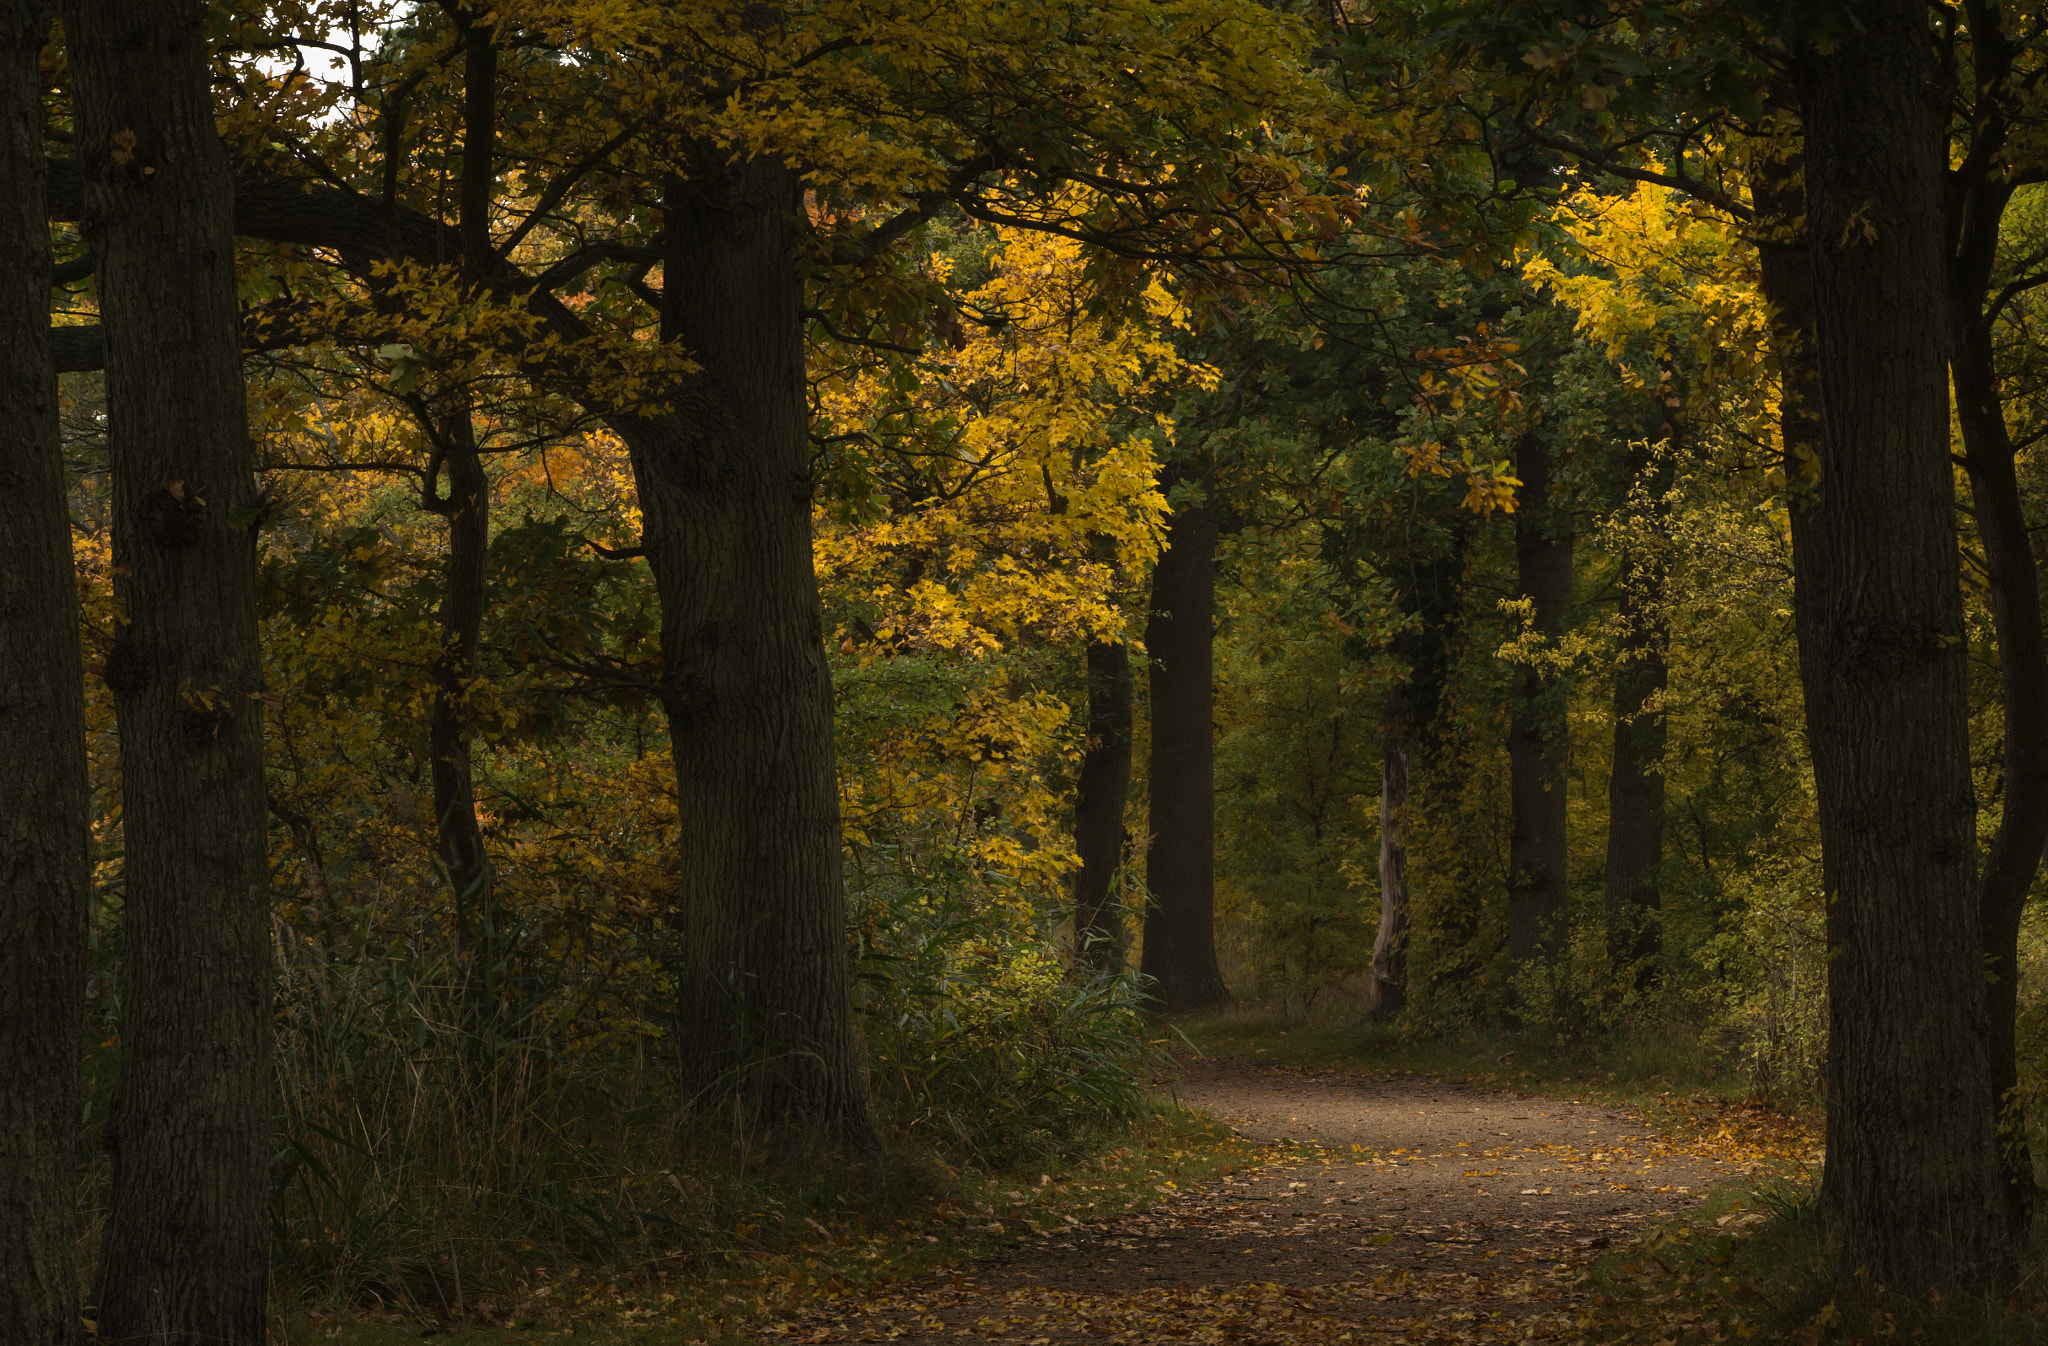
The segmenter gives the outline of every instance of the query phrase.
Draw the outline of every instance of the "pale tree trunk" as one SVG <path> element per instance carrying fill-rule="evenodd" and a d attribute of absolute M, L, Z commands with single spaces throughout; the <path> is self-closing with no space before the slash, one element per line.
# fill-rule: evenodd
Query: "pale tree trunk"
<path fill-rule="evenodd" d="M 39 0 L 9 0 L 0 6 L 0 497 L 8 502 L 0 518 L 0 915 L 0 1342 L 10 1346 L 69 1346 L 80 1337 L 75 1241 L 75 1161 L 90 869 L 79 616 L 58 425 L 58 390 L 48 331 L 51 293 L 39 55 L 51 35 L 52 6 Z"/>
<path fill-rule="evenodd" d="M 1566 772 L 1569 741 L 1562 692 L 1554 675 L 1530 666 L 1522 671 L 1509 732 L 1511 826 L 1508 910 L 1510 958 L 1518 967 L 1555 957 L 1564 937 L 1568 876 Z M 1518 439 L 1516 469 L 1522 484 L 1515 522 L 1519 596 L 1532 601 L 1534 630 L 1551 642 L 1562 634 L 1572 594 L 1573 541 L 1567 511 L 1553 499 L 1554 459 L 1547 437 L 1533 427 Z"/>
<path fill-rule="evenodd" d="M 1085 961 L 1097 971 L 1112 971 L 1123 964 L 1126 952 L 1121 897 L 1115 887 L 1124 859 L 1125 813 L 1132 770 L 1133 692 L 1128 647 L 1120 640 L 1089 642 L 1086 651 L 1088 702 L 1087 739 L 1077 784 L 1074 828 L 1080 865 L 1074 877 L 1075 942 Z"/>
<path fill-rule="evenodd" d="M 1215 521 L 1210 503 L 1189 499 L 1174 510 L 1166 546 L 1155 568 L 1146 640 L 1150 663 L 1150 756 L 1148 774 L 1151 840 L 1147 855 L 1148 902 L 1140 971 L 1152 981 L 1151 994 L 1169 1011 L 1191 1010 L 1227 1002 L 1230 998 L 1219 968 L 1214 939 L 1214 825 L 1213 656 Z"/>
<path fill-rule="evenodd" d="M 215 130 L 209 78 L 206 8 L 190 0 L 77 0 L 64 10 L 79 126 L 78 145 L 104 325 L 116 599 L 126 622 L 103 671 L 114 698 L 121 743 L 125 892 L 119 1070 L 107 1131 L 112 1179 L 97 1294 L 102 1339 L 207 1346 L 261 1346 L 266 1337 L 272 961 L 269 934 L 256 581 L 257 496 L 245 420 L 229 165 Z"/>
<path fill-rule="evenodd" d="M 1409 906 L 1405 875 L 1407 860 L 1407 813 L 1409 794 L 1410 753 L 1400 729 L 1390 726 L 1383 743 L 1379 822 L 1380 844 L 1378 869 L 1381 893 L 1381 910 L 1370 969 L 1370 1008 L 1377 1017 L 1392 1017 L 1404 1007 L 1406 988 L 1406 946 L 1409 921 Z"/>
<path fill-rule="evenodd" d="M 677 1051 L 685 1099 L 778 1131 L 816 1129 L 855 1151 L 875 1148 L 862 1048 L 853 1016 L 833 732 L 833 701 L 811 550 L 811 484 L 797 244 L 802 198 L 798 175 L 768 159 L 726 166 L 722 152 L 710 151 L 692 179 L 668 184 L 664 332 L 704 366 L 701 374 L 678 386 L 673 415 L 610 420 L 631 450 L 644 522 L 644 546 L 662 606 L 663 700 L 672 727 L 680 834 L 676 911 Z"/>
<path fill-rule="evenodd" d="M 1975 804 L 1968 751 L 1967 634 L 1960 591 L 1950 450 L 1943 228 L 1946 100 L 1924 6 L 1914 0 L 1871 0 L 1831 50 L 1802 59 L 1808 235 L 1811 243 L 1820 429 L 1818 495 L 1793 507 L 1796 618 L 1822 840 L 1830 957 L 1827 1158 L 1820 1198 L 1836 1229 L 1841 1271 L 1895 1286 L 1925 1274 L 1979 1270 L 2011 1253 L 1989 1089 L 1989 1033 L 1975 873 Z"/>

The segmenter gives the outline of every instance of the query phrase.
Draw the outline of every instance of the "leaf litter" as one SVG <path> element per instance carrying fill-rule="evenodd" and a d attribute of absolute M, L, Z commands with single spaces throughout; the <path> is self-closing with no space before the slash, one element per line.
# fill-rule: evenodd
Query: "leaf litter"
<path fill-rule="evenodd" d="M 1651 1120 L 1610 1106 L 1464 1088 L 1435 1079 L 1209 1060 L 1193 1063 L 1177 1087 L 1185 1101 L 1213 1112 L 1235 1128 L 1244 1159 L 1209 1181 L 1157 1183 L 1151 1203 L 1101 1214 L 1048 1186 L 999 1192 L 987 1211 L 957 1213 L 980 1235 L 1000 1234 L 1006 1243 L 935 1276 L 848 1286 L 787 1300 L 753 1331 L 777 1342 L 1013 1343 L 1023 1346 L 1076 1342 L 1326 1343 L 1367 1342 L 1578 1341 L 1591 1321 L 1590 1263 L 1668 1238 L 1675 1218 L 1699 1214 L 1710 1187 L 1785 1172 L 1819 1157 L 1809 1128 L 1755 1106 L 1706 1099 L 1664 1100 Z M 1681 1293 L 1667 1291 L 1673 1327 L 1694 1318 Z"/>

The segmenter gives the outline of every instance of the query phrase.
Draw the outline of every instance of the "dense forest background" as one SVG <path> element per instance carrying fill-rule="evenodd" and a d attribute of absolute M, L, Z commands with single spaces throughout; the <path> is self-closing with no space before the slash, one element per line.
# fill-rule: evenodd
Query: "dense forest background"
<path fill-rule="evenodd" d="M 992 1172 L 1103 1144 L 1144 1113 L 1175 1013 L 1239 1004 L 1418 1040 L 1494 1034 L 1505 1051 L 1626 1043 L 1795 1111 L 1829 1101 L 1831 878 L 1803 671 L 1797 521 L 1828 488 L 1807 408 L 1816 348 L 1769 271 L 1807 246 L 1802 110 L 1866 38 L 1765 5 L 943 4 L 300 3 L 7 6 L 11 194 L 35 192 L 50 421 L 76 586 L 83 866 L 71 891 L 84 942 L 52 984 L 83 987 L 82 1104 L 64 1124 L 78 1198 L 51 1228 L 79 1242 L 112 1336 L 142 1331 L 131 1266 L 261 1264 L 288 1301 L 438 1302 L 531 1259 L 665 1256 L 782 1219 L 768 1190 L 888 1186 L 892 1164 Z M 2007 1175 L 2030 1186 L 2048 1119 L 2048 940 L 2039 921 L 2039 643 L 2032 536 L 2048 519 L 2039 281 L 2048 221 L 2036 132 L 2040 19 L 1969 3 L 1871 30 L 1943 70 L 1949 232 L 1945 311 L 1921 315 L 1956 368 L 1949 548 L 1960 568 L 1955 670 L 1974 867 L 2018 852 L 2003 1012 Z M 225 1084 L 193 1146 L 132 1158 L 196 1051 Z M 249 1340 L 247 1290 L 196 1272 L 180 1331 Z M 165 1252 L 198 1207 L 255 1229 Z M 191 371 L 225 340 L 243 401 Z M 260 1150 L 253 1189 L 198 1177 Z M 24 769 L 23 799 L 73 799 Z"/>

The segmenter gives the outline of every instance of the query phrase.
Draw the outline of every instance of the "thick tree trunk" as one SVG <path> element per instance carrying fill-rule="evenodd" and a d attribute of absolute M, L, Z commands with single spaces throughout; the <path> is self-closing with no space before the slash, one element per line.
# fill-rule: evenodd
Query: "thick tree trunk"
<path fill-rule="evenodd" d="M 46 223 L 39 56 L 51 33 L 52 6 L 39 0 L 9 0 L 0 6 L 0 497 L 8 501 L 0 520 L 0 775 L 0 1112 L 0 1342 L 12 1346 L 66 1346 L 79 1340 L 75 1237 L 75 1142 L 90 872 L 79 615 L 59 440 L 57 383 L 48 332 L 51 264 Z"/>
<path fill-rule="evenodd" d="M 875 1147 L 862 1047 L 853 1018 L 833 733 L 833 701 L 811 550 L 811 488 L 797 248 L 802 186 L 793 171 L 764 158 L 731 167 L 709 154 L 699 175 L 671 185 L 668 197 L 665 338 L 679 342 L 703 365 L 703 373 L 679 389 L 674 415 L 611 420 L 631 449 L 644 521 L 644 544 L 662 606 L 663 696 L 673 738 L 681 834 L 677 899 L 677 1047 L 685 1097 L 702 1108 L 717 1104 L 776 1130 L 818 1128 L 856 1151 Z"/>
<path fill-rule="evenodd" d="M 2017 1040 L 2018 943 L 2025 901 L 2048 840 L 2048 643 L 2044 643 L 2037 562 L 2025 519 L 1994 357 L 1994 317 L 1985 311 L 2005 213 L 2015 189 L 2001 162 L 2008 135 L 2015 49 L 1994 6 L 1968 5 L 1975 101 L 1970 155 L 1952 174 L 1948 210 L 1954 245 L 1949 268 L 1950 370 L 1977 525 L 1989 573 L 1990 602 L 1999 653 L 2005 741 L 2000 821 L 1979 873 L 1979 905 L 1987 990 L 1991 1105 L 2003 1123 L 2018 1085 Z M 2015 1238 L 2025 1236 L 2035 1195 L 2032 1158 L 2023 1125 L 2001 1134 L 2008 1226 Z"/>
<path fill-rule="evenodd" d="M 1153 982 L 1152 994 L 1167 1011 L 1195 1009 L 1229 1001 L 1214 944 L 1214 774 L 1212 676 L 1216 526 L 1210 503 L 1187 501 L 1175 510 L 1166 544 L 1154 572 L 1147 636 L 1151 725 L 1149 784 L 1151 841 L 1147 857 L 1148 904 L 1140 971 Z"/>
<path fill-rule="evenodd" d="M 1407 743 L 1398 727 L 1389 727 L 1383 743 L 1379 824 L 1380 842 L 1378 870 L 1381 890 L 1381 910 L 1370 969 L 1370 1010 L 1379 1017 L 1392 1017 L 1404 1007 L 1406 987 L 1406 946 L 1410 912 L 1405 878 L 1410 759 Z"/>
<path fill-rule="evenodd" d="M 1924 7 L 1915 0 L 1872 0 L 1829 53 L 1808 53 L 1803 65 L 1808 237 L 1811 245 L 1820 421 L 1818 498 L 1794 506 L 1795 613 L 1820 819 L 1830 947 L 1827 1154 L 1821 1201 L 1837 1230 L 1842 1271 L 1895 1285 L 1930 1272 L 1969 1272 L 2007 1255 L 2005 1203 L 1989 1097 L 1988 1031 L 1975 874 L 1975 807 L 1968 752 L 1966 635 L 1959 583 L 1949 433 L 1943 230 L 1946 97 Z"/>
<path fill-rule="evenodd" d="M 1661 700 L 1668 678 L 1663 602 L 1664 570 L 1662 559 L 1631 549 L 1622 555 L 1620 613 L 1622 649 L 1614 679 L 1614 739 L 1609 788 L 1609 821 L 1605 877 L 1605 909 L 1610 955 L 1638 964 L 1639 978 L 1648 976 L 1650 962 L 1660 950 L 1658 869 L 1663 859 L 1665 782 L 1662 767 L 1667 732 Z"/>
<path fill-rule="evenodd" d="M 1121 896 L 1115 887 L 1123 866 L 1126 806 L 1132 770 L 1133 690 L 1128 648 L 1122 640 L 1089 642 L 1086 652 L 1088 699 L 1087 741 L 1077 783 L 1074 829 L 1080 865 L 1074 877 L 1075 941 L 1086 962 L 1100 972 L 1122 966 L 1126 951 Z"/>
<path fill-rule="evenodd" d="M 1510 958 L 1518 966 L 1555 955 L 1564 937 L 1568 875 L 1566 771 L 1569 741 L 1562 695 L 1554 676 L 1534 667 L 1523 669 L 1511 723 L 1509 743 L 1512 824 L 1508 908 Z M 1532 601 L 1534 629 L 1549 641 L 1561 636 L 1572 595 L 1573 541 L 1568 514 L 1553 499 L 1553 460 L 1546 435 L 1532 428 L 1518 440 L 1516 463 L 1522 486 L 1515 524 L 1519 596 Z"/>
<path fill-rule="evenodd" d="M 268 1147 L 271 1102 L 271 977 L 256 592 L 256 492 L 245 418 L 232 228 L 233 184 L 212 117 L 205 8 L 191 0 L 77 0 L 64 9 L 104 327 L 116 597 L 126 622 L 104 669 L 120 727 L 125 853 L 124 961 L 119 1072 L 110 1114 L 111 1193 L 97 1288 L 99 1336 L 114 1341 L 260 1346 L 266 1340 Z"/>

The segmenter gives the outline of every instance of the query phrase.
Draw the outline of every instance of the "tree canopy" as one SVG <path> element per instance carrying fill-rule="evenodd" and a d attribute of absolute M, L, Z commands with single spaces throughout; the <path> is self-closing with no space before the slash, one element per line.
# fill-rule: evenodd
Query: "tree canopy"
<path fill-rule="evenodd" d="M 10 304 L 0 316 L 5 479 L 22 506 L 1 532 L 0 728 L 10 760 L 0 915 L 5 1184 L 0 1339 L 76 1340 L 78 1209 L 96 1232 L 99 1336 L 252 1342 L 279 1295 L 425 1301 L 427 1249 L 475 1229 L 486 1280 L 539 1244 L 588 1261 L 726 1216 L 677 1164 L 881 1193 L 904 1164 L 1028 1166 L 1127 1134 L 1163 1061 L 1160 1019 L 1242 1001 L 1431 1042 L 1482 1033 L 1526 1052 L 1661 1035 L 1778 1108 L 1824 1110 L 1828 1152 L 1816 1200 L 1842 1281 L 2007 1283 L 2026 1254 L 2043 1120 L 2040 856 L 2048 840 L 2048 659 L 2032 539 L 2042 525 L 2040 15 L 1994 4 L 1575 3 L 1311 5 L 1251 0 L 933 0 L 72 2 L 7 6 L 0 32 Z"/>

